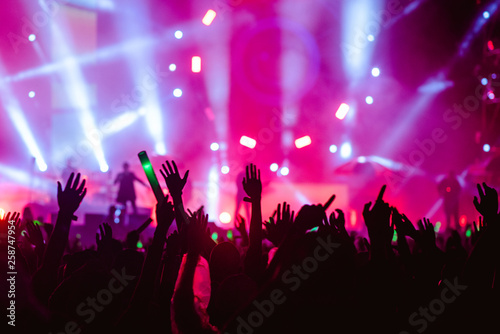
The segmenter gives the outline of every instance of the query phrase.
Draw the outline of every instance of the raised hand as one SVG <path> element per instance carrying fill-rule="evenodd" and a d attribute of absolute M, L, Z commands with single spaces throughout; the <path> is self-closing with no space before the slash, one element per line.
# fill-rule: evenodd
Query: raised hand
<path fill-rule="evenodd" d="M 309 205 L 304 205 L 299 211 L 294 221 L 293 227 L 294 233 L 297 232 L 301 233 L 315 227 L 328 224 L 328 219 L 326 213 L 326 211 L 331 204 L 335 200 L 335 195 L 332 195 L 325 204 Z"/>
<path fill-rule="evenodd" d="M 422 219 L 424 220 L 418 220 L 417 224 L 419 228 L 419 238 L 415 241 L 420 242 L 420 243 L 424 249 L 435 249 L 436 247 L 436 238 L 434 228 L 429 219 L 425 218 Z"/>
<path fill-rule="evenodd" d="M 280 244 L 290 230 L 293 224 L 294 212 L 290 212 L 290 205 L 283 201 L 283 207 L 281 207 L 281 204 L 278 204 L 277 209 L 274 213 L 277 213 L 277 218 L 275 222 L 274 215 L 268 219 L 270 220 L 264 224 L 266 229 L 266 238 L 270 241 L 276 246 Z"/>
<path fill-rule="evenodd" d="M 194 217 L 197 213 L 202 212 L 204 208 L 203 204 L 199 209 L 193 212 L 188 208 L 187 210 L 188 214 L 188 218 L 190 218 L 190 219 Z"/>
<path fill-rule="evenodd" d="M 157 203 L 156 208 L 156 215 L 157 219 L 158 227 L 166 229 L 165 230 L 165 234 L 168 229 L 172 223 L 175 217 L 174 208 L 172 203 L 168 201 L 168 194 L 161 203 Z"/>
<path fill-rule="evenodd" d="M 96 242 L 98 251 L 102 251 L 104 249 L 108 249 L 111 247 L 112 239 L 112 229 L 110 225 L 106 223 L 102 223 L 104 224 L 99 225 L 100 235 L 96 232 Z"/>
<path fill-rule="evenodd" d="M 39 247 L 44 245 L 44 241 L 42 233 L 39 224 L 34 222 L 30 220 L 26 224 L 27 232 L 28 232 L 25 236 L 31 244 L 35 246 L 35 247 Z"/>
<path fill-rule="evenodd" d="M 498 194 L 495 189 L 488 186 L 483 182 L 484 191 L 478 183 L 477 187 L 479 195 L 479 201 L 476 195 L 473 201 L 476 210 L 487 220 L 494 220 L 498 214 L 499 205 L 498 202 Z"/>
<path fill-rule="evenodd" d="M 207 230 L 208 218 L 208 214 L 205 215 L 203 212 L 198 212 L 195 216 L 191 218 L 188 226 L 187 227 L 187 231 L 188 253 L 195 255 L 199 255 L 203 251 L 206 238 L 208 234 Z"/>
<path fill-rule="evenodd" d="M 390 221 L 391 209 L 388 203 L 383 201 L 383 196 L 387 185 L 383 185 L 375 203 L 371 209 L 372 202 L 365 204 L 363 211 L 363 215 L 370 239 L 371 244 L 375 244 L 379 241 L 387 246 L 390 245 L 393 235 L 393 226 L 391 226 Z"/>
<path fill-rule="evenodd" d="M 406 215 L 402 214 L 401 215 L 397 209 L 398 208 L 392 208 L 392 220 L 394 227 L 395 227 L 398 234 L 398 238 L 401 236 L 408 236 L 415 240 L 418 236 L 418 233 L 411 221 L 408 219 Z"/>
<path fill-rule="evenodd" d="M 259 201 L 261 200 L 262 192 L 262 185 L 260 177 L 260 168 L 258 171 L 255 165 L 251 164 L 248 166 L 246 166 L 246 176 L 243 180 L 243 187 L 248 197 L 244 197 L 244 201 L 248 202 Z"/>
<path fill-rule="evenodd" d="M 349 236 L 345 227 L 345 215 L 342 210 L 338 209 L 334 210 L 338 213 L 337 218 L 334 211 L 330 214 L 329 221 L 330 226 L 334 227 L 340 234 L 344 238 Z"/>
<path fill-rule="evenodd" d="M 8 212 L 3 218 L 0 222 L 1 226 L 7 226 L 8 230 L 8 236 L 9 236 L 8 240 L 9 240 L 11 244 L 13 240 L 16 244 L 18 242 L 21 234 L 21 224 L 20 213 L 18 212 L 13 212 L 15 213 Z"/>
<path fill-rule="evenodd" d="M 165 182 L 170 193 L 174 199 L 178 198 L 182 195 L 182 191 L 186 183 L 189 173 L 189 169 L 184 175 L 182 179 L 177 167 L 174 161 L 172 159 L 172 166 L 167 159 L 166 163 L 167 167 L 165 164 L 162 164 L 163 170 L 160 170 L 160 172 L 164 178 Z"/>
<path fill-rule="evenodd" d="M 245 220 L 242 216 L 238 214 L 238 216 L 234 224 L 234 225 L 236 229 L 239 233 L 242 239 L 241 246 L 244 247 L 248 246 L 249 242 L 249 238 L 248 233 L 246 227 Z"/>
<path fill-rule="evenodd" d="M 71 173 L 69 178 L 63 191 L 60 181 L 57 182 L 58 186 L 57 194 L 57 198 L 60 211 L 69 214 L 74 215 L 86 194 L 87 190 L 85 186 L 86 181 L 84 179 L 80 184 L 80 178 L 81 176 L 79 172 L 74 180 L 74 173 Z"/>

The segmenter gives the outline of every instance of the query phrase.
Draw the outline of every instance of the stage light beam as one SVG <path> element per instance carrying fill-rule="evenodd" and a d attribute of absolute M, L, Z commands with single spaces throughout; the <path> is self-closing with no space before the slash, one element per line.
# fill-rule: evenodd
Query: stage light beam
<path fill-rule="evenodd" d="M 255 148 L 256 144 L 256 140 L 252 138 L 246 136 L 242 136 L 240 139 L 240 144 L 251 149 Z"/>
<path fill-rule="evenodd" d="M 304 147 L 309 146 L 312 142 L 310 136 L 306 136 L 299 138 L 295 140 L 295 146 L 299 149 L 300 149 Z"/>
<path fill-rule="evenodd" d="M 210 26 L 213 21 L 214 20 L 216 16 L 216 12 L 214 10 L 210 9 L 209 9 L 204 16 L 202 20 L 202 23 L 207 26 Z"/>
<path fill-rule="evenodd" d="M 348 104 L 344 103 L 341 103 L 341 104 L 337 110 L 335 115 L 338 119 L 343 120 L 347 114 L 350 108 Z"/>
<path fill-rule="evenodd" d="M 191 64 L 191 68 L 193 73 L 197 73 L 201 72 L 201 57 L 197 56 L 193 56 L 192 59 Z"/>

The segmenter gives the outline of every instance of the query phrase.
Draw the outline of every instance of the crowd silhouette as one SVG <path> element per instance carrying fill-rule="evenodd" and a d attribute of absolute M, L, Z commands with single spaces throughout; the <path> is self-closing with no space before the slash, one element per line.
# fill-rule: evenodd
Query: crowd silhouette
<path fill-rule="evenodd" d="M 248 225 L 243 216 L 236 216 L 235 230 L 240 234 L 236 241 L 214 242 L 207 228 L 208 217 L 201 208 L 195 211 L 184 208 L 182 193 L 188 179 L 188 171 L 182 177 L 175 163 L 167 161 L 160 170 L 170 194 L 156 205 L 156 225 L 153 237 L 145 252 L 138 251 L 135 246 L 141 232 L 149 222 L 131 232 L 123 242 L 113 238 L 112 226 L 104 221 L 96 236 L 96 247 L 76 251 L 72 248 L 69 233 L 79 207 L 86 195 L 86 181 L 72 172 L 65 185 L 57 184 L 58 215 L 55 225 L 39 223 L 27 215 L 7 213 L 2 221 L 2 255 L 13 246 L 16 256 L 16 329 L 26 333 L 369 333 L 499 333 L 498 323 L 500 275 L 500 220 L 497 191 L 486 184 L 477 185 L 478 196 L 471 198 L 478 214 L 471 237 L 466 239 L 460 230 L 451 230 L 445 239 L 437 237 L 432 222 L 424 217 L 414 224 L 402 211 L 384 200 L 386 185 L 382 187 L 377 198 L 365 205 L 362 212 L 368 238 L 347 231 L 343 210 L 330 208 L 335 201 L 334 194 L 323 204 L 305 205 L 295 213 L 288 203 L 280 203 L 272 216 L 264 222 L 261 206 L 263 189 L 259 169 L 253 164 L 247 165 L 242 182 L 246 202 L 250 203 L 250 215 Z M 7 268 L 7 256 L 2 256 L 2 267 Z M 172 223 L 176 231 L 167 235 Z M 10 306 L 4 297 L 4 310 Z M 13 234 L 15 243 L 6 237 Z"/>

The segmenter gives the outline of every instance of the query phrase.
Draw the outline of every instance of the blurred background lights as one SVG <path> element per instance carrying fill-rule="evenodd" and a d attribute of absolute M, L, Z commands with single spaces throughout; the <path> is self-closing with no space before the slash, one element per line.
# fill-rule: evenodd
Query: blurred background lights
<path fill-rule="evenodd" d="M 36 35 L 34 34 L 30 34 L 28 38 L 29 41 L 34 42 L 36 39 Z"/>
<path fill-rule="evenodd" d="M 486 78 L 482 78 L 481 81 L 482 86 L 483 85 L 487 85 L 488 83 L 488 79 Z"/>
<path fill-rule="evenodd" d="M 373 69 L 372 67 L 371 73 L 373 77 L 378 77 L 380 74 L 380 69 L 378 67 L 374 67 Z"/>
<path fill-rule="evenodd" d="M 218 143 L 215 142 L 210 145 L 210 149 L 213 151 L 215 151 L 219 150 L 220 147 Z"/>
<path fill-rule="evenodd" d="M 272 163 L 270 166 L 270 170 L 273 172 L 274 172 L 278 171 L 279 167 L 280 166 L 276 163 Z"/>
<path fill-rule="evenodd" d="M 483 14 L 482 13 L 484 19 L 488 19 L 490 17 L 490 13 L 488 11 L 484 11 Z"/>
<path fill-rule="evenodd" d="M 337 110 L 335 116 L 339 119 L 341 120 L 344 119 L 348 112 L 350 108 L 348 104 L 344 103 L 341 103 L 341 104 Z"/>
<path fill-rule="evenodd" d="M 374 101 L 372 96 L 368 96 L 365 98 L 365 102 L 370 105 L 373 104 Z"/>
<path fill-rule="evenodd" d="M 197 56 L 193 56 L 192 59 L 191 65 L 192 71 L 193 73 L 197 73 L 201 72 L 201 57 Z"/>
<path fill-rule="evenodd" d="M 242 136 L 240 139 L 240 144 L 246 147 L 253 149 L 256 145 L 256 140 L 252 138 L 246 136 Z"/>
<path fill-rule="evenodd" d="M 174 71 L 176 70 L 176 64 L 173 64 L 173 63 L 169 65 L 169 70 L 173 72 Z"/>
<path fill-rule="evenodd" d="M 311 140 L 310 136 L 305 136 L 300 138 L 299 138 L 295 140 L 295 144 L 298 149 L 305 147 L 311 144 Z"/>
<path fill-rule="evenodd" d="M 202 23 L 207 26 L 208 26 L 212 23 L 216 16 L 216 12 L 214 11 L 215 10 L 209 9 L 204 16 L 202 20 Z"/>
<path fill-rule="evenodd" d="M 224 174 L 228 174 L 230 170 L 228 166 L 224 165 L 226 166 L 222 166 L 221 168 L 221 172 Z"/>
<path fill-rule="evenodd" d="M 483 147 L 483 151 L 485 152 L 489 152 L 491 148 L 489 144 L 484 144 Z"/>
<path fill-rule="evenodd" d="M 367 40 L 371 42 L 373 42 L 375 39 L 374 35 L 370 34 L 367 36 Z"/>
<path fill-rule="evenodd" d="M 34 98 L 36 94 L 35 93 L 34 91 L 30 91 L 28 94 L 29 98 Z"/>
<path fill-rule="evenodd" d="M 331 153 L 336 153 L 338 149 L 336 145 L 330 145 L 329 150 Z"/>
<path fill-rule="evenodd" d="M 348 158 L 351 156 L 352 152 L 352 148 L 350 143 L 348 142 L 346 142 L 342 144 L 340 150 L 340 154 L 342 158 Z"/>
<path fill-rule="evenodd" d="M 284 176 L 288 175 L 289 173 L 289 168 L 287 167 L 282 167 L 280 171 L 280 174 Z"/>
<path fill-rule="evenodd" d="M 179 30 L 176 30 L 174 34 L 175 38 L 180 39 L 183 37 L 183 32 Z"/>
<path fill-rule="evenodd" d="M 221 223 L 227 224 L 231 222 L 231 215 L 227 212 L 223 212 L 219 215 L 219 219 Z"/>
<path fill-rule="evenodd" d="M 174 88 L 173 95 L 176 97 L 181 97 L 183 93 L 181 89 L 177 88 L 175 90 Z"/>

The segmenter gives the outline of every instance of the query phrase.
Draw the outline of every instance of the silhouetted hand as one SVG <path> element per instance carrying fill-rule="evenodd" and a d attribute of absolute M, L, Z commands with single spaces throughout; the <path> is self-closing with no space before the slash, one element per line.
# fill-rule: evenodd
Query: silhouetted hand
<path fill-rule="evenodd" d="M 168 194 L 163 200 L 161 203 L 157 203 L 156 208 L 156 215 L 157 219 L 158 227 L 165 228 L 165 234 L 168 229 L 172 223 L 175 217 L 174 208 L 172 203 L 168 201 Z"/>
<path fill-rule="evenodd" d="M 42 233 L 39 224 L 35 223 L 32 221 L 28 221 L 26 224 L 27 232 L 29 232 L 25 235 L 29 242 L 36 247 L 39 247 L 44 245 L 44 241 Z"/>
<path fill-rule="evenodd" d="M 177 167 L 174 161 L 172 159 L 172 166 L 167 159 L 166 163 L 167 167 L 165 164 L 162 164 L 163 170 L 160 170 L 160 172 L 164 178 L 168 189 L 173 198 L 176 199 L 182 195 L 182 191 L 186 183 L 189 174 L 189 170 L 185 173 L 183 178 L 181 178 Z"/>
<path fill-rule="evenodd" d="M 393 226 L 395 227 L 398 234 L 398 238 L 401 236 L 408 236 L 415 240 L 418 236 L 418 234 L 415 228 L 412 223 L 407 217 L 406 215 L 402 214 L 401 215 L 397 209 L 398 208 L 392 208 L 392 218 Z"/>
<path fill-rule="evenodd" d="M 269 218 L 269 222 L 265 222 L 266 234 L 266 238 L 270 241 L 277 247 L 282 242 L 286 235 L 290 230 L 293 224 L 294 212 L 290 212 L 290 205 L 283 201 L 283 207 L 281 207 L 281 204 L 278 204 L 277 209 L 273 215 L 273 216 Z M 277 218 L 275 222 L 274 217 L 277 212 Z"/>
<path fill-rule="evenodd" d="M 9 237 L 8 239 L 9 243 L 9 245 L 12 240 L 12 236 L 14 238 L 14 242 L 17 243 L 19 240 L 21 233 L 21 226 L 20 213 L 16 212 L 12 213 L 8 212 L 1 221 L 0 225 L 3 226 L 7 226 L 8 231 L 7 233 Z"/>
<path fill-rule="evenodd" d="M 242 216 L 238 214 L 238 216 L 234 224 L 234 225 L 236 229 L 239 233 L 242 239 L 241 246 L 244 247 L 248 246 L 249 242 L 249 238 L 248 233 L 246 227 L 245 219 Z"/>
<path fill-rule="evenodd" d="M 104 224 L 99 225 L 100 235 L 96 232 L 96 242 L 98 251 L 106 250 L 111 248 L 112 246 L 112 229 L 110 225 L 106 223 L 102 223 Z"/>
<path fill-rule="evenodd" d="M 334 227 L 343 238 L 349 238 L 349 236 L 345 227 L 345 215 L 341 209 L 335 209 L 335 210 L 338 214 L 336 218 L 335 212 L 330 213 L 329 222 L 330 226 Z"/>
<path fill-rule="evenodd" d="M 294 233 L 296 232 L 301 233 L 318 226 L 324 225 L 328 225 L 328 219 L 326 213 L 326 211 L 331 204 L 334 200 L 336 196 L 332 195 L 325 204 L 309 205 L 304 205 L 299 211 L 294 221 L 293 228 Z"/>
<path fill-rule="evenodd" d="M 260 201 L 262 193 L 262 185 L 260 177 L 260 168 L 258 171 L 255 165 L 251 164 L 248 166 L 246 166 L 246 176 L 243 180 L 243 187 L 248 197 L 244 197 L 244 201 L 249 202 Z"/>
<path fill-rule="evenodd" d="M 434 228 L 429 219 L 425 218 L 422 219 L 424 220 L 418 220 L 417 224 L 419 228 L 419 236 L 416 241 L 420 243 L 424 249 L 435 249 L 436 247 L 436 238 Z"/>
<path fill-rule="evenodd" d="M 187 227 L 187 231 L 188 252 L 194 255 L 199 255 L 203 251 L 204 247 L 205 241 L 208 235 L 207 229 L 208 219 L 208 214 L 205 215 L 203 212 L 198 212 L 195 216 L 191 218 L 188 226 Z"/>
<path fill-rule="evenodd" d="M 60 181 L 57 182 L 58 186 L 57 194 L 57 198 L 60 211 L 69 214 L 74 215 L 86 194 L 87 190 L 85 186 L 86 181 L 84 179 L 80 184 L 80 174 L 79 172 L 74 180 L 74 173 L 71 173 L 69 178 L 63 191 Z"/>
<path fill-rule="evenodd" d="M 498 210 L 499 206 L 498 201 L 498 194 L 495 189 L 488 186 L 483 182 L 484 191 L 478 183 L 477 187 L 479 195 L 479 201 L 476 195 L 473 201 L 476 210 L 487 220 L 494 220 L 498 214 Z"/>
<path fill-rule="evenodd" d="M 371 209 L 372 202 L 365 204 L 363 211 L 363 215 L 370 239 L 371 244 L 372 243 L 379 241 L 390 244 L 393 236 L 393 226 L 391 226 L 390 221 L 391 209 L 388 203 L 383 201 L 383 196 L 387 185 L 383 185 L 375 203 Z"/>
<path fill-rule="evenodd" d="M 193 212 L 189 209 L 187 209 L 188 213 L 188 218 L 190 218 L 190 219 L 194 217 L 197 213 L 202 212 L 204 208 L 203 204 L 199 209 Z"/>

